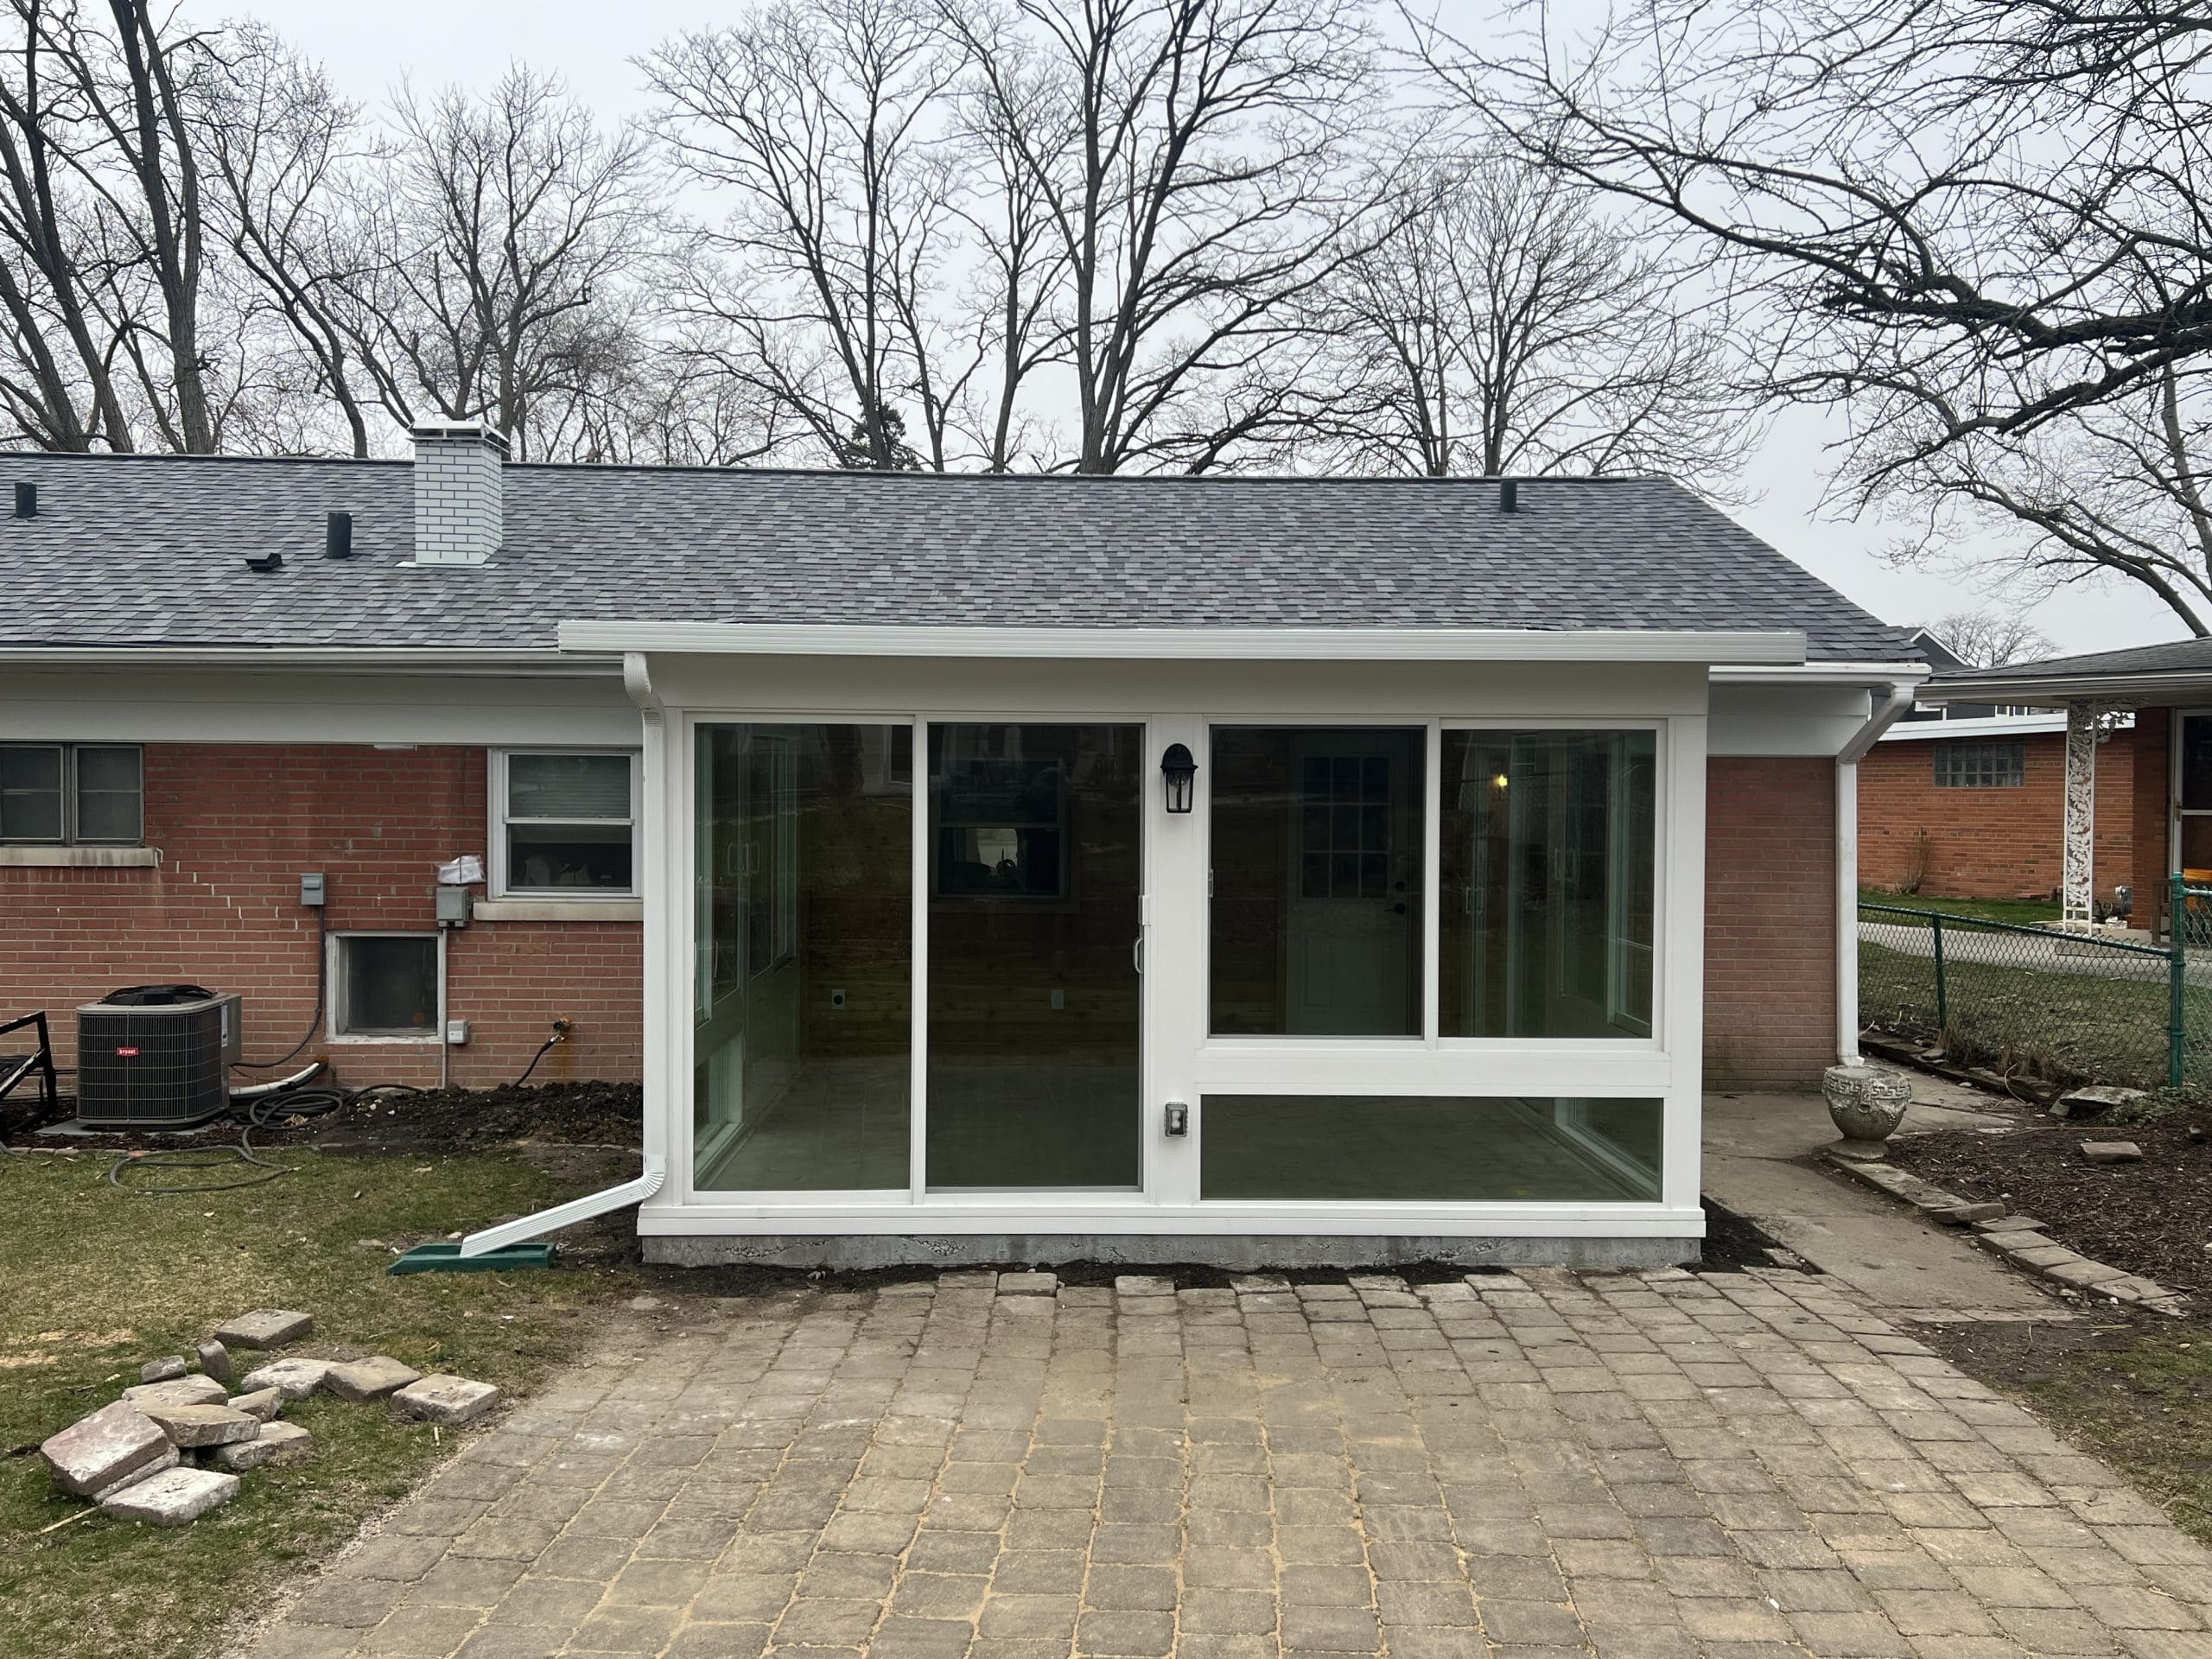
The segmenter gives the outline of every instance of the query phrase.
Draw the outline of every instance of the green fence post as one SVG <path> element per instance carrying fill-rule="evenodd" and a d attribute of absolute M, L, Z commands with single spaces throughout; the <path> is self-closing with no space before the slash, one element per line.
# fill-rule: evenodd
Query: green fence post
<path fill-rule="evenodd" d="M 1948 1027 L 1947 993 L 1942 915 L 1933 912 L 1930 917 L 1932 936 L 1936 1000 L 1937 1019 L 1937 1034 L 1940 1039 Z"/>
<path fill-rule="evenodd" d="M 2169 973 L 2170 980 L 2169 1036 L 2169 1088 L 2179 1089 L 2184 1083 L 2186 952 L 2185 940 L 2187 891 L 2184 876 L 2177 872 L 2171 879 Z"/>

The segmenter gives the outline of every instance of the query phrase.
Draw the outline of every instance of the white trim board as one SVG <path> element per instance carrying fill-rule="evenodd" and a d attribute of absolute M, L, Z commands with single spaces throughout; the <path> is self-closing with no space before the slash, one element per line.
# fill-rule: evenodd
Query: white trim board
<path fill-rule="evenodd" d="M 632 652 L 683 654 L 1153 660 L 1621 662 L 1803 664 L 1806 636 L 1796 631 L 1544 630 L 1325 627 L 1207 628 L 908 627 L 595 621 L 567 621 L 558 626 L 562 650 L 585 652 Z"/>
<path fill-rule="evenodd" d="M 2064 733 L 2068 717 L 2063 713 L 2040 714 L 1968 719 L 1901 721 L 1889 729 L 1879 741 L 1885 742 L 1987 739 Z"/>

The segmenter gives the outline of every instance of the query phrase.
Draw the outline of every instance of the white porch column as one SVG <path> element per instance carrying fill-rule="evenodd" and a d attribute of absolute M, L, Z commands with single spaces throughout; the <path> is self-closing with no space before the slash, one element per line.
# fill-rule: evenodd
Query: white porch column
<path fill-rule="evenodd" d="M 2096 750 L 2105 738 L 2114 704 L 2078 700 L 2067 703 L 2062 881 L 2063 925 L 2069 930 L 2087 930 L 2094 925 L 2094 791 Z"/>
<path fill-rule="evenodd" d="M 1834 804 L 1835 911 L 1835 993 L 1837 1052 L 1842 1065 L 1859 1063 L 1858 812 L 1859 763 L 1882 735 L 1914 706 L 1914 683 L 1895 682 L 1884 690 L 1870 690 L 1868 718 L 1838 752 L 1834 770 Z"/>

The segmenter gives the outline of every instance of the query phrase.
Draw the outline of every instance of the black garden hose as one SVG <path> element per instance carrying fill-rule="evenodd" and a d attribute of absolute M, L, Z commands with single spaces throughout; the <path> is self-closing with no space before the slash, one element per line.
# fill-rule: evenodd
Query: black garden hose
<path fill-rule="evenodd" d="M 261 1185 L 291 1171 L 296 1166 L 277 1164 L 257 1154 L 251 1143 L 251 1131 L 288 1120 L 315 1118 L 328 1115 L 368 1095 L 395 1092 L 420 1093 L 414 1085 L 378 1083 L 352 1090 L 332 1084 L 294 1088 L 232 1101 L 232 1114 L 243 1125 L 237 1145 L 125 1152 L 108 1169 L 106 1180 L 120 1190 L 143 1196 L 168 1196 L 226 1191 Z M 126 1169 L 188 1171 L 227 1167 L 236 1162 L 255 1166 L 263 1172 L 226 1181 L 152 1185 L 122 1179 Z"/>

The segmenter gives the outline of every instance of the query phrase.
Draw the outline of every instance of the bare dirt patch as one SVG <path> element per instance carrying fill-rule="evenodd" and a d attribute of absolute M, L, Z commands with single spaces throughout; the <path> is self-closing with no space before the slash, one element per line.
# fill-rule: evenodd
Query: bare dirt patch
<path fill-rule="evenodd" d="M 2202 1108 L 2177 1107 L 2142 1121 L 2116 1123 L 2027 1118 L 2001 1132 L 1956 1128 L 1899 1137 L 1891 1142 L 1891 1162 L 1974 1201 L 2002 1198 L 2013 1211 L 2042 1219 L 2053 1238 L 2091 1258 L 2196 1296 L 2212 1295 L 2212 1256 L 2205 1248 L 2212 1235 L 2212 1142 L 2193 1138 L 2212 1128 L 2212 1113 Z M 2144 1157 L 2138 1164 L 2091 1165 L 2080 1152 L 2083 1141 L 2128 1140 L 2141 1147 Z"/>

